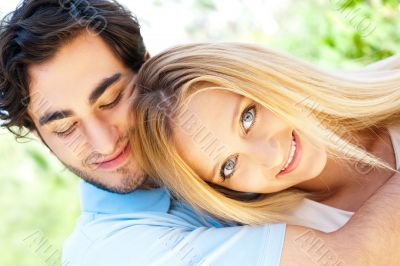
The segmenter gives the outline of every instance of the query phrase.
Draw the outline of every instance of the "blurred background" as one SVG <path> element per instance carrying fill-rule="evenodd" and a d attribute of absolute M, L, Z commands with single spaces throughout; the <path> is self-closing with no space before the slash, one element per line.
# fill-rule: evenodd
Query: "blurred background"
<path fill-rule="evenodd" d="M 150 54 L 155 54 L 175 44 L 210 41 L 233 41 L 254 43 L 282 50 L 326 68 L 356 68 L 400 52 L 400 4 L 398 0 L 305 0 L 301 1 L 289 0 L 274 1 L 270 0 L 151 0 L 147 1 L 119 0 L 137 16 L 142 26 L 142 32 Z M 39 265 L 58 265 L 63 242 L 70 233 L 80 212 L 78 184 L 78 178 L 72 174 L 38 141 L 34 139 L 17 143 L 12 135 L 0 128 L 0 266 Z M 16 8 L 19 1 L 11 0 L 0 0 L 0 17 Z"/>

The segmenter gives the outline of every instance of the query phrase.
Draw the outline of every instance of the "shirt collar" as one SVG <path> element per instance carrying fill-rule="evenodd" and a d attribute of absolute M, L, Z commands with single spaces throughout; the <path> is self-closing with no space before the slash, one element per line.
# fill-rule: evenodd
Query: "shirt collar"
<path fill-rule="evenodd" d="M 111 214 L 117 214 L 135 212 L 151 211 L 162 212 L 168 212 L 170 205 L 170 194 L 166 188 L 160 188 L 148 190 L 137 189 L 131 193 L 125 194 L 119 194 L 106 191 L 98 188 L 84 181 L 80 182 L 81 201 L 82 211 L 85 212 L 104 213 Z"/>

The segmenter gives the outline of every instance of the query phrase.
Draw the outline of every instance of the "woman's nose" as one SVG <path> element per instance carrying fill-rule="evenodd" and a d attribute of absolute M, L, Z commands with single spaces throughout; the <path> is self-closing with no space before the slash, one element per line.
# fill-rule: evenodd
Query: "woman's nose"
<path fill-rule="evenodd" d="M 254 142 L 246 145 L 246 149 L 245 154 L 253 163 L 261 165 L 268 169 L 272 169 L 277 168 L 282 165 L 284 159 L 285 153 L 277 140 L 272 139 L 267 141 L 259 142 Z"/>

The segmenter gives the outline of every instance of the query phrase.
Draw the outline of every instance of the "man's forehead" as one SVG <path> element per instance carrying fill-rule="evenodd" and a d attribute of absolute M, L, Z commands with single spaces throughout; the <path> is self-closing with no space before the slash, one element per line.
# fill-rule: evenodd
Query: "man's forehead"
<path fill-rule="evenodd" d="M 32 81 L 42 87 L 49 85 L 53 89 L 54 84 L 62 85 L 70 83 L 73 84 L 77 82 L 93 81 L 95 79 L 104 78 L 104 76 L 124 67 L 122 61 L 116 56 L 108 45 L 104 41 L 100 36 L 93 36 L 86 34 L 81 35 L 66 43 L 55 53 L 53 57 L 42 63 L 29 66 L 28 73 Z"/>
<path fill-rule="evenodd" d="M 43 105 L 54 107 L 56 109 L 69 108 L 75 105 L 83 99 L 87 100 L 92 90 L 104 79 L 118 73 L 123 73 L 128 71 L 126 67 L 120 61 L 111 51 L 101 38 L 97 37 L 83 37 L 68 43 L 57 52 L 54 57 L 43 63 L 30 66 L 27 71 L 30 77 L 30 108 L 33 113 L 37 113 L 36 109 L 43 108 Z"/>
<path fill-rule="evenodd" d="M 30 86 L 29 97 L 30 97 L 29 106 L 30 111 L 37 116 L 43 114 L 44 111 L 48 111 L 66 109 L 71 109 L 84 99 L 87 99 L 90 92 L 89 88 L 94 86 L 95 82 L 84 82 L 83 80 L 77 81 L 73 81 L 73 76 L 69 79 L 60 75 L 59 77 L 50 73 L 46 73 L 45 75 L 33 76 Z"/>

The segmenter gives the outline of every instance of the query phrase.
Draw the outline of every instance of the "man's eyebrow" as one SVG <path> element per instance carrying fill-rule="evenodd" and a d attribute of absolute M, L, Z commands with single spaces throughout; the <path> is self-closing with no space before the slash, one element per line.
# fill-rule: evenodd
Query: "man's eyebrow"
<path fill-rule="evenodd" d="M 39 122 L 40 126 L 44 126 L 44 125 L 54 121 L 57 120 L 59 120 L 70 117 L 74 114 L 73 113 L 71 110 L 62 110 L 64 111 L 59 111 L 46 113 L 42 116 L 40 117 Z"/>
<path fill-rule="evenodd" d="M 107 78 L 106 78 L 100 82 L 100 84 L 96 86 L 96 87 L 92 92 L 89 97 L 89 104 L 92 105 L 99 99 L 102 94 L 116 82 L 122 77 L 121 73 L 117 73 L 112 76 Z"/>
<path fill-rule="evenodd" d="M 92 92 L 89 97 L 89 102 L 90 104 L 94 104 L 102 94 L 116 82 L 122 77 L 121 73 L 116 73 L 110 77 L 106 78 L 100 82 Z M 43 126 L 51 122 L 58 120 L 64 119 L 70 117 L 74 115 L 73 111 L 69 110 L 63 110 L 61 111 L 49 112 L 40 117 L 39 122 L 40 126 Z"/>

